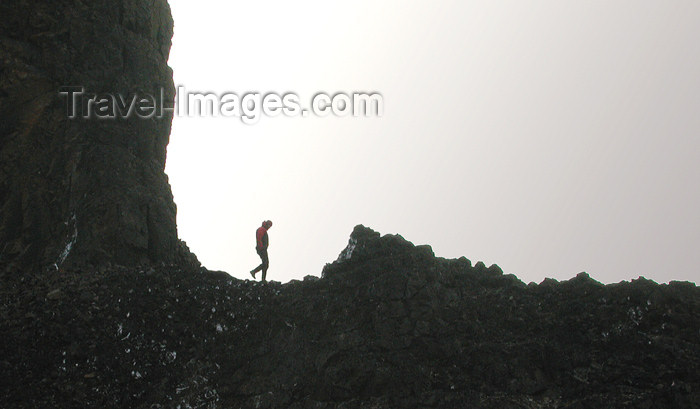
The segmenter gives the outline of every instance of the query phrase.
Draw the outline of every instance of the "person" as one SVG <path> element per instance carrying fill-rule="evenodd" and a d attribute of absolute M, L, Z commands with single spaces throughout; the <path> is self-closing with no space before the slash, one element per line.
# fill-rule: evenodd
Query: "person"
<path fill-rule="evenodd" d="M 256 251 L 262 261 L 261 265 L 250 271 L 250 273 L 254 279 L 257 272 L 262 271 L 262 282 L 266 282 L 266 274 L 269 266 L 269 262 L 267 250 L 269 245 L 268 231 L 273 224 L 270 220 L 262 221 L 262 226 L 256 230 Z"/>

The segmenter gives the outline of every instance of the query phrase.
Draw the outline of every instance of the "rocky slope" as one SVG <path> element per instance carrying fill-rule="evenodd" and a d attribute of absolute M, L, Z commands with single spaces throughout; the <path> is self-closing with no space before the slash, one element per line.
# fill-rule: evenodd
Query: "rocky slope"
<path fill-rule="evenodd" d="M 434 257 L 429 246 L 415 246 L 398 236 L 384 236 L 358 225 L 338 260 L 325 268 L 322 277 L 280 285 L 235 280 L 225 273 L 167 267 L 145 270 L 120 268 L 104 271 L 81 270 L 27 274 L 4 273 L 0 293 L 0 400 L 5 408 L 495 408 L 700 408 L 700 291 L 694 284 L 677 282 L 662 286 L 644 279 L 604 286 L 583 274 L 563 283 L 550 280 L 528 286 L 494 266 L 473 265 L 466 259 L 448 260 Z"/>
<path fill-rule="evenodd" d="M 68 101 L 58 95 L 65 86 L 84 87 L 88 97 L 95 94 L 123 95 L 127 99 L 138 93 L 159 96 L 162 88 L 166 102 L 174 98 L 173 74 L 167 64 L 173 25 L 167 0 L 1 0 L 0 5 L 0 266 L 13 264 L 18 267 L 89 265 L 140 265 L 146 263 L 174 262 L 189 254 L 178 241 L 175 220 L 176 210 L 164 168 L 172 115 L 166 115 L 161 119 L 142 120 L 135 116 L 120 120 L 68 119 Z"/>

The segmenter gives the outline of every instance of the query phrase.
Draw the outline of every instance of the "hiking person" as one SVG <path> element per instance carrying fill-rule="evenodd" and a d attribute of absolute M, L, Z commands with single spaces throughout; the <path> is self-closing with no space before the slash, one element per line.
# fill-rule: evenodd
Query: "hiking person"
<path fill-rule="evenodd" d="M 249 272 L 255 280 L 255 275 L 258 271 L 262 271 L 262 282 L 266 282 L 266 275 L 269 265 L 269 261 L 267 251 L 269 244 L 269 240 L 267 232 L 272 225 L 271 221 L 267 220 L 262 222 L 262 226 L 256 230 L 256 251 L 263 262 L 253 270 Z"/>

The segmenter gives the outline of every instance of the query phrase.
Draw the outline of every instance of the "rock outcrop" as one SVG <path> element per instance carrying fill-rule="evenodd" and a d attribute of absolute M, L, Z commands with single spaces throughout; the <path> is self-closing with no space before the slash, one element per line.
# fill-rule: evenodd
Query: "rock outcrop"
<path fill-rule="evenodd" d="M 449 260 L 434 257 L 429 246 L 416 246 L 396 235 L 382 236 L 358 225 L 340 259 L 324 268 L 323 277 L 267 285 L 234 279 L 224 273 L 202 270 L 195 272 L 169 267 L 142 270 L 121 268 L 105 272 L 68 271 L 30 275 L 5 274 L 0 292 L 0 400 L 5 408 L 63 407 L 88 408 L 466 408 L 514 409 L 519 408 L 700 408 L 700 290 L 692 283 L 673 282 L 664 286 L 644 279 L 604 286 L 583 274 L 563 283 L 552 280 L 527 285 L 497 268 L 465 259 Z"/>
<path fill-rule="evenodd" d="M 121 95 L 128 99 L 135 95 L 153 95 L 166 104 L 174 99 L 172 73 L 167 64 L 173 25 L 167 0 L 97 0 L 86 2 L 74 0 L 3 0 L 0 4 L 0 264 L 18 267 L 67 267 L 79 265 L 135 265 L 175 261 L 190 254 L 177 239 L 176 210 L 164 168 L 172 114 L 145 120 L 134 115 L 122 119 L 68 118 L 69 100 L 58 93 L 68 86 L 85 88 L 85 98 L 95 94 Z"/>

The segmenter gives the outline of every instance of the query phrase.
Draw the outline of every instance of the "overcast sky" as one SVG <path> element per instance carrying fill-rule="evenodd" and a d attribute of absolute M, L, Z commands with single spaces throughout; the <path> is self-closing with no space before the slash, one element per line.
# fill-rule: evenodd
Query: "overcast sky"
<path fill-rule="evenodd" d="M 700 1 L 373 1 L 329 2 L 170 0 L 176 25 L 170 61 L 176 82 L 192 90 L 222 92 L 296 92 L 304 105 L 317 92 L 375 91 L 384 96 L 384 115 L 380 118 L 329 117 L 263 118 L 252 126 L 232 118 L 174 118 L 166 168 L 178 207 L 178 232 L 205 266 L 244 279 L 258 263 L 253 233 L 263 220 L 271 218 L 269 279 L 283 281 L 318 274 L 341 253 L 355 224 L 364 224 L 384 234 L 397 233 L 416 244 L 430 244 L 438 256 L 496 263 L 525 282 L 571 278 L 583 270 L 605 284 L 644 276 L 656 281 L 699 280 L 700 251 Z"/>

